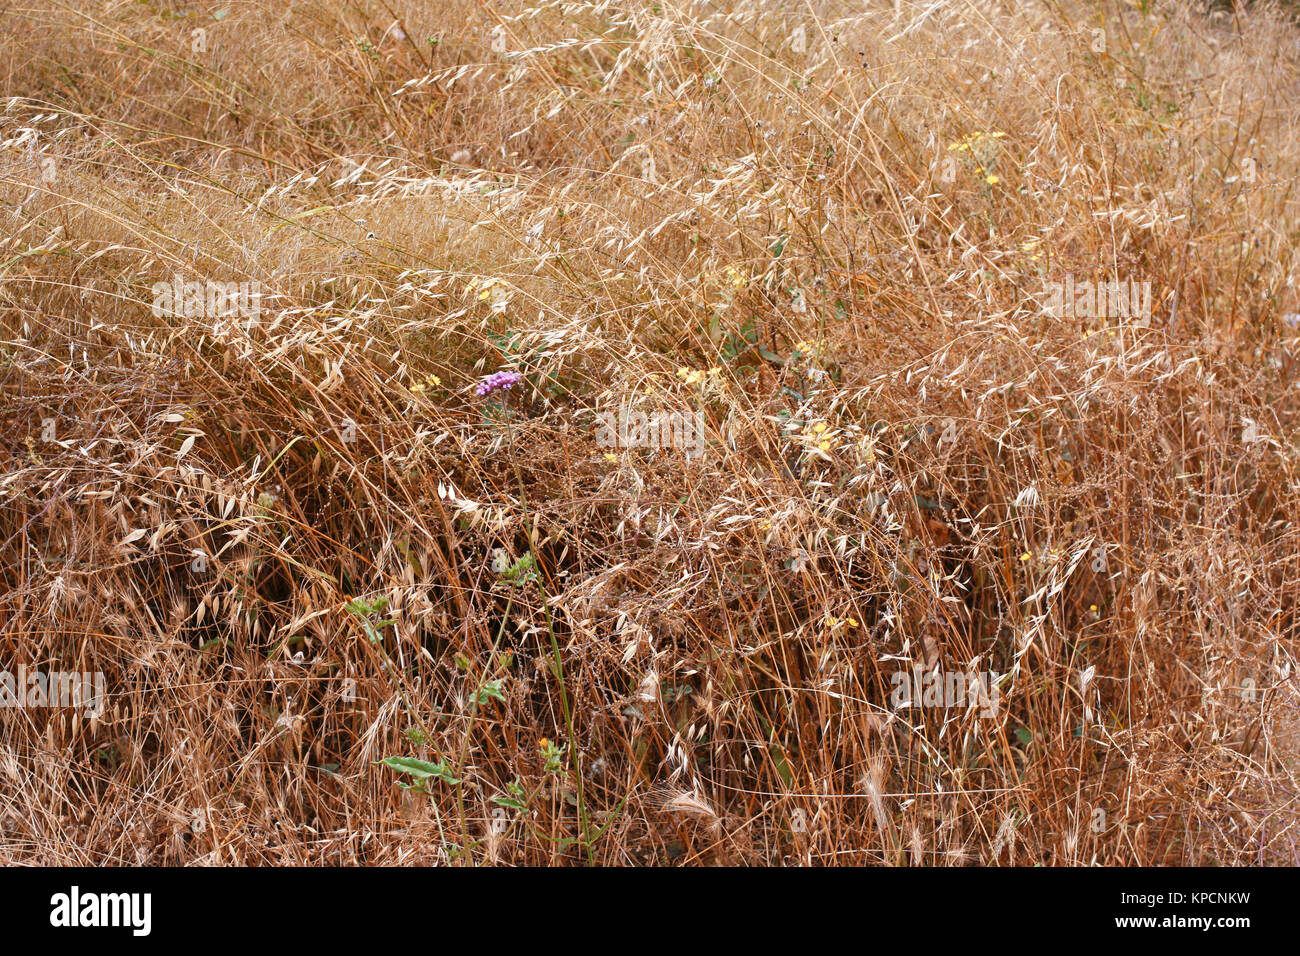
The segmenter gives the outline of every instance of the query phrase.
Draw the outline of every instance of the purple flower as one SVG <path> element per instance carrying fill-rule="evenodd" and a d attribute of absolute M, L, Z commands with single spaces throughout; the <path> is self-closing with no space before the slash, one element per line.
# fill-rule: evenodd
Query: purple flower
<path fill-rule="evenodd" d="M 485 396 L 499 389 L 507 390 L 522 380 L 523 376 L 519 373 L 511 371 L 504 371 L 491 374 L 481 381 L 476 387 L 475 391 L 478 396 Z"/>

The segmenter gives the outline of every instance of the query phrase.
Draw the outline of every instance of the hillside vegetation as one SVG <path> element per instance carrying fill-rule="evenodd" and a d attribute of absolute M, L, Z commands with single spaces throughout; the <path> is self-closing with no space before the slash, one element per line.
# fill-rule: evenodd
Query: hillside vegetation
<path fill-rule="evenodd" d="M 1155 865 L 1295 863 L 1300 480 L 1297 422 L 1300 26 L 1270 4 L 1208 10 L 1186 2 L 656 0 L 534 3 L 33 1 L 0 11 L 0 669 L 103 674 L 104 709 L 31 705 L 0 709 L 0 862 L 54 864 Z"/>

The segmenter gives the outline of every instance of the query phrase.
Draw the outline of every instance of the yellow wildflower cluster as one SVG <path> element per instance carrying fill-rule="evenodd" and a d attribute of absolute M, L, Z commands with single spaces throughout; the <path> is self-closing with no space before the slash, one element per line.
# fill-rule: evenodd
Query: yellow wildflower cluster
<path fill-rule="evenodd" d="M 410 386 L 410 391 L 416 394 L 420 394 L 431 388 L 441 387 L 442 383 L 441 379 L 435 374 L 430 374 Z"/>
<path fill-rule="evenodd" d="M 1005 137 L 1005 132 L 997 131 L 989 134 L 980 132 L 976 132 L 955 143 L 951 144 L 948 148 L 951 151 L 965 151 L 970 152 L 973 148 L 982 145 L 984 140 L 989 139 L 999 139 Z"/>
<path fill-rule="evenodd" d="M 475 278 L 468 283 L 465 290 L 466 295 L 472 294 L 477 291 L 477 299 L 481 302 L 489 302 L 494 311 L 503 312 L 509 303 L 511 287 L 503 280 L 496 278 L 490 277 L 483 279 Z"/>
<path fill-rule="evenodd" d="M 682 380 L 685 384 L 690 385 L 701 383 L 710 378 L 717 378 L 721 373 L 721 367 L 714 367 L 707 370 L 695 370 L 685 367 L 680 367 L 676 373 L 677 377 Z"/>
<path fill-rule="evenodd" d="M 465 291 L 466 295 L 474 293 L 478 289 L 478 298 L 481 302 L 487 299 L 491 296 L 493 288 L 502 285 L 501 281 L 495 278 L 485 278 L 487 279 L 473 278 L 466 286 Z"/>
<path fill-rule="evenodd" d="M 827 627 L 832 630 L 839 630 L 844 628 L 851 629 L 856 629 L 860 626 L 858 621 L 854 618 L 850 617 L 844 618 L 839 618 L 832 616 L 828 616 L 826 620 Z"/>
<path fill-rule="evenodd" d="M 967 152 L 974 158 L 977 149 L 990 145 L 992 141 L 1005 137 L 1005 132 L 997 131 L 988 134 L 976 132 L 955 143 L 949 145 L 948 151 Z M 993 185 L 999 182 L 999 177 L 990 173 L 980 161 L 976 159 L 976 168 L 979 174 L 987 184 Z"/>
<path fill-rule="evenodd" d="M 833 446 L 833 440 L 837 432 L 824 422 L 819 421 L 810 424 L 803 434 L 803 438 L 812 444 L 819 450 L 823 452 L 829 452 Z"/>

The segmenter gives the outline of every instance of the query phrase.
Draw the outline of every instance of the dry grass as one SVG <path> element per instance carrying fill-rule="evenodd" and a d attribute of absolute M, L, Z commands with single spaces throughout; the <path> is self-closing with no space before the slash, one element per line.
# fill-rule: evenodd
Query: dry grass
<path fill-rule="evenodd" d="M 0 861 L 16 863 L 1185 864 L 1295 863 L 1300 560 L 1295 329 L 1300 29 L 1267 4 L 1209 15 L 1186 3 L 691 3 L 203 3 L 35 1 L 4 11 L 0 277 L 0 667 L 103 672 L 111 698 L 100 719 L 57 708 L 0 709 Z M 703 454 L 601 447 L 595 416 L 637 398 L 647 410 L 703 413 L 710 444 Z M 1045 313 L 1045 284 L 1066 275 L 1151 282 L 1151 324 Z M 891 680 L 913 667 L 1006 674 L 993 718 L 966 707 L 895 709 Z M 172 279 L 261 283 L 264 309 L 257 323 L 155 316 L 153 284 Z M 424 791 L 401 789 L 385 757 L 414 757 L 446 768 Z M 473 392 L 480 377 L 505 368 L 526 376 L 500 408 Z M 536 581 L 492 570 L 496 549 L 536 559 Z"/>

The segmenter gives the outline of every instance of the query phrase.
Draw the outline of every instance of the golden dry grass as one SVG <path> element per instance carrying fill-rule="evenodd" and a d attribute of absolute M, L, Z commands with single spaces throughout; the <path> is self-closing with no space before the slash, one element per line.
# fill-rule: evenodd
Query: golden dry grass
<path fill-rule="evenodd" d="M 58 708 L 0 709 L 0 862 L 54 864 L 1229 864 L 1295 862 L 1299 450 L 1295 444 L 1300 145 L 1300 28 L 1268 4 L 1209 14 L 1188 3 L 840 2 L 455 3 L 33 2 L 5 9 L 0 124 L 0 582 L 0 668 L 104 672 L 111 699 L 98 720 Z M 648 411 L 703 413 L 710 442 L 704 454 L 600 446 L 596 417 L 635 400 Z M 912 667 L 1007 674 L 993 718 L 974 708 L 895 708 L 891 680 Z M 1044 288 L 1064 276 L 1150 281 L 1151 323 L 1050 315 Z M 154 315 L 155 283 L 260 282 L 258 322 Z M 473 392 L 483 375 L 506 368 L 526 376 L 501 408 Z M 444 769 L 421 793 L 384 758 L 415 758 Z M 536 558 L 536 582 L 495 572 L 492 551 Z"/>

